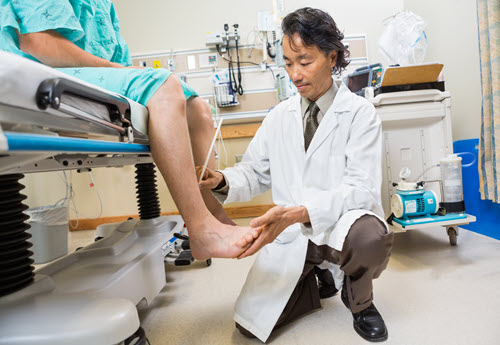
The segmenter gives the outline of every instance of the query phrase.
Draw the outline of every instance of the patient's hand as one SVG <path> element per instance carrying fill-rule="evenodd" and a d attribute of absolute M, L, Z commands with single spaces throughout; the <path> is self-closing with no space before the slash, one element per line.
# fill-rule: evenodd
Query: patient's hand
<path fill-rule="evenodd" d="M 220 183 L 224 181 L 224 176 L 220 172 L 212 170 L 208 168 L 206 168 L 202 181 L 199 182 L 199 185 L 200 189 L 205 190 L 209 190 L 214 189 L 219 186 Z M 196 174 L 198 181 L 200 178 L 200 176 L 202 172 L 203 168 L 202 166 L 196 166 Z M 222 186 L 220 186 L 220 188 L 224 186 L 225 184 Z"/>

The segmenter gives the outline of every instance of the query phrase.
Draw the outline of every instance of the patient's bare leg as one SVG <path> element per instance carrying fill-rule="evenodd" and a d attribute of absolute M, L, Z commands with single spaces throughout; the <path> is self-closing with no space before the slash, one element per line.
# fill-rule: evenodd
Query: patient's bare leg
<path fill-rule="evenodd" d="M 213 139 L 214 131 L 214 127 L 210 108 L 207 103 L 199 97 L 194 97 L 187 101 L 187 121 L 190 135 L 194 161 L 195 166 L 201 166 L 205 163 L 206 157 Z M 201 195 L 209 211 L 220 221 L 225 224 L 236 225 L 226 214 L 221 204 L 217 201 L 209 190 L 202 190 Z M 208 165 L 210 169 L 215 170 L 215 154 L 212 152 Z"/>
<path fill-rule="evenodd" d="M 149 123 L 149 129 L 151 152 L 156 164 L 165 180 L 174 201 L 188 227 L 190 235 L 190 246 L 194 257 L 198 259 L 213 257 L 235 257 L 242 253 L 258 235 L 258 231 L 222 224 L 207 209 L 201 196 L 195 173 L 186 118 L 186 101 L 179 80 L 175 75 L 171 75 L 152 97 L 147 105 L 150 114 Z"/>

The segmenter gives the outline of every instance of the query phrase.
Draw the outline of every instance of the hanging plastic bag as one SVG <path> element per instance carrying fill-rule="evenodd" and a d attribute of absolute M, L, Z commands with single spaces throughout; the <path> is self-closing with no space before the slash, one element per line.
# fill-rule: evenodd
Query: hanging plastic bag
<path fill-rule="evenodd" d="M 43 206 L 35 208 L 31 208 L 24 213 L 30 216 L 29 222 L 33 222 L 40 223 L 47 225 L 67 225 L 69 220 L 68 212 L 68 208 L 65 206 L 55 206 L 52 205 L 48 206 Z"/>
<path fill-rule="evenodd" d="M 388 59 L 390 64 L 409 65 L 423 63 L 427 48 L 427 37 L 425 32 L 426 22 L 419 16 L 408 10 L 403 10 L 395 15 L 382 35 L 379 40 L 379 48 L 383 56 Z"/>

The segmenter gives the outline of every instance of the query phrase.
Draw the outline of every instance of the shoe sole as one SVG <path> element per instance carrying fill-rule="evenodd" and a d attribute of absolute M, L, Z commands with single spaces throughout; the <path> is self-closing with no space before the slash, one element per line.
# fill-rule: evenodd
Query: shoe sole
<path fill-rule="evenodd" d="M 382 342 L 387 340 L 388 338 L 388 334 L 387 332 L 383 335 L 379 337 L 375 338 L 369 337 L 363 334 L 356 326 L 354 322 L 353 323 L 353 327 L 357 334 L 361 336 L 364 339 L 371 342 Z"/>

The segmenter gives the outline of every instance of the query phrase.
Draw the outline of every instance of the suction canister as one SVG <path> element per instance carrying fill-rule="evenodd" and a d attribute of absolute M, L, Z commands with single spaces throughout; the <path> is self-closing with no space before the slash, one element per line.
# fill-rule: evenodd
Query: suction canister
<path fill-rule="evenodd" d="M 443 193 L 441 206 L 445 208 L 447 213 L 461 213 L 465 211 L 465 204 L 463 198 L 462 171 L 461 160 L 463 159 L 455 154 L 452 154 L 440 160 L 440 165 L 441 179 L 443 182 Z"/>

